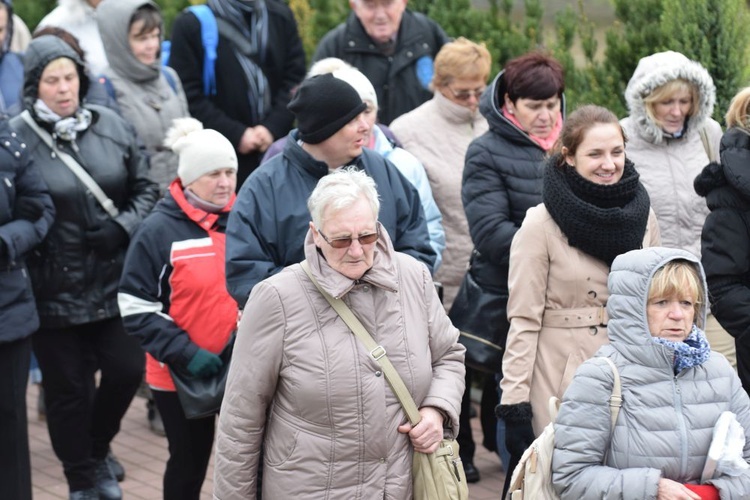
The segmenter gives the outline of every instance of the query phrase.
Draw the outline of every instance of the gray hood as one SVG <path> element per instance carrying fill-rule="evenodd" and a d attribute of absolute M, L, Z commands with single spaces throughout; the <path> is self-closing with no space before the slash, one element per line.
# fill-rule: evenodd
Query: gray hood
<path fill-rule="evenodd" d="M 612 347 L 631 361 L 651 366 L 655 366 L 663 362 L 667 348 L 653 342 L 649 332 L 646 309 L 649 289 L 654 273 L 670 261 L 681 259 L 693 263 L 698 270 L 703 284 L 704 294 L 701 312 L 701 324 L 705 324 L 708 300 L 706 292 L 707 288 L 704 270 L 698 258 L 692 254 L 683 250 L 660 247 L 651 247 L 646 249 L 630 251 L 617 257 L 612 264 L 608 282 L 610 296 L 607 302 L 608 322 L 608 334 Z"/>
<path fill-rule="evenodd" d="M 47 65 L 54 60 L 63 57 L 71 59 L 76 65 L 80 82 L 79 95 L 79 102 L 83 103 L 84 98 L 88 90 L 89 80 L 85 72 L 83 63 L 75 51 L 61 39 L 52 35 L 44 35 L 31 41 L 24 55 L 24 104 L 27 109 L 31 109 L 38 96 L 39 81 L 42 73 Z"/>
<path fill-rule="evenodd" d="M 664 137 L 662 129 L 646 114 L 643 98 L 659 87 L 670 81 L 681 78 L 697 86 L 699 96 L 698 111 L 696 115 L 690 119 L 688 127 L 700 129 L 708 118 L 712 115 L 715 103 L 715 86 L 709 73 L 700 63 L 690 60 L 679 52 L 667 51 L 645 57 L 640 60 L 636 69 L 625 90 L 625 98 L 631 117 L 635 122 L 638 133 L 647 141 L 654 144 L 662 143 Z"/>
<path fill-rule="evenodd" d="M 136 10 L 145 5 L 150 5 L 159 12 L 158 6 L 150 0 L 108 0 L 101 3 L 97 9 L 97 23 L 104 48 L 107 54 L 110 68 L 123 78 L 136 82 L 146 82 L 159 78 L 161 62 L 159 58 L 151 65 L 145 65 L 134 56 L 130 48 L 128 37 L 131 19 Z M 163 38 L 163 24 L 160 29 Z"/>

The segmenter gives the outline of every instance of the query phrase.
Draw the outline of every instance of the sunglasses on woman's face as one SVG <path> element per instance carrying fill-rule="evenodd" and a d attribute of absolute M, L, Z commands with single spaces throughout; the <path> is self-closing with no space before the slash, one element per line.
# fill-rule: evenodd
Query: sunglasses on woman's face
<path fill-rule="evenodd" d="M 447 86 L 448 89 L 457 100 L 462 101 L 466 101 L 473 97 L 475 97 L 478 101 L 487 87 L 483 87 L 472 90 L 468 90 L 464 89 L 460 90 L 453 90 L 451 87 Z"/>
<path fill-rule="evenodd" d="M 330 239 L 326 236 L 318 228 L 318 232 L 321 236 L 331 247 L 339 249 L 347 248 L 351 246 L 352 242 L 356 239 L 360 245 L 364 245 L 373 243 L 377 241 L 379 237 L 379 227 L 376 232 L 370 234 L 362 235 L 357 238 L 351 238 L 353 237 Z"/>

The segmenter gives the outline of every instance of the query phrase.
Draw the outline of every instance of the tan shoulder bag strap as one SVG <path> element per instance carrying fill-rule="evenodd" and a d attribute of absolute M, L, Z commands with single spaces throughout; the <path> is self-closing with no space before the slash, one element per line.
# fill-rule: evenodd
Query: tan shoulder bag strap
<path fill-rule="evenodd" d="M 324 290 L 311 273 L 309 263 L 305 260 L 300 263 L 301 267 L 319 291 L 360 341 L 364 344 L 370 355 L 382 368 L 385 376 L 404 409 L 411 424 L 415 426 L 421 419 L 417 406 L 400 376 L 388 358 L 385 349 L 376 342 L 346 304 L 340 299 L 335 298 Z"/>
<path fill-rule="evenodd" d="M 610 366 L 614 375 L 614 383 L 612 393 L 609 400 L 611 411 L 611 432 L 614 433 L 616 423 L 622 403 L 621 384 L 619 372 L 615 364 L 610 358 L 605 357 L 603 358 Z"/>

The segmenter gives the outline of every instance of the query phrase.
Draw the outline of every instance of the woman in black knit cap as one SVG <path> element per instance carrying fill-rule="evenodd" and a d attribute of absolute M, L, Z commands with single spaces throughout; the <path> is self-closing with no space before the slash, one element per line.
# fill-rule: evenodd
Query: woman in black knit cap
<path fill-rule="evenodd" d="M 510 325 L 503 361 L 502 397 L 496 413 L 506 421 L 506 443 L 513 465 L 549 421 L 547 402 L 552 395 L 561 398 L 579 365 L 594 354 L 601 345 L 608 343 L 606 323 L 607 280 L 611 263 L 617 255 L 638 248 L 659 245 L 658 227 L 646 192 L 632 163 L 625 158 L 625 137 L 616 116 L 608 110 L 597 106 L 587 105 L 568 116 L 544 173 L 542 204 L 530 209 L 512 244 L 510 254 L 508 317 Z"/>

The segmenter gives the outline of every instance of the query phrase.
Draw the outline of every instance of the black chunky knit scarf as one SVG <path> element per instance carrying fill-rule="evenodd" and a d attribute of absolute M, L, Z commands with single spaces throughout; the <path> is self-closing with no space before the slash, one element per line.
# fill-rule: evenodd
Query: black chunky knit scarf
<path fill-rule="evenodd" d="M 639 181 L 639 175 L 630 161 L 626 160 L 623 175 L 619 182 L 613 185 L 596 184 L 580 176 L 573 167 L 566 165 L 556 167 L 562 159 L 557 155 L 552 157 L 546 167 L 543 184 L 543 201 L 548 211 L 567 238 L 570 245 L 610 265 L 616 256 L 628 251 L 641 248 L 648 221 L 650 202 L 647 192 Z"/>

